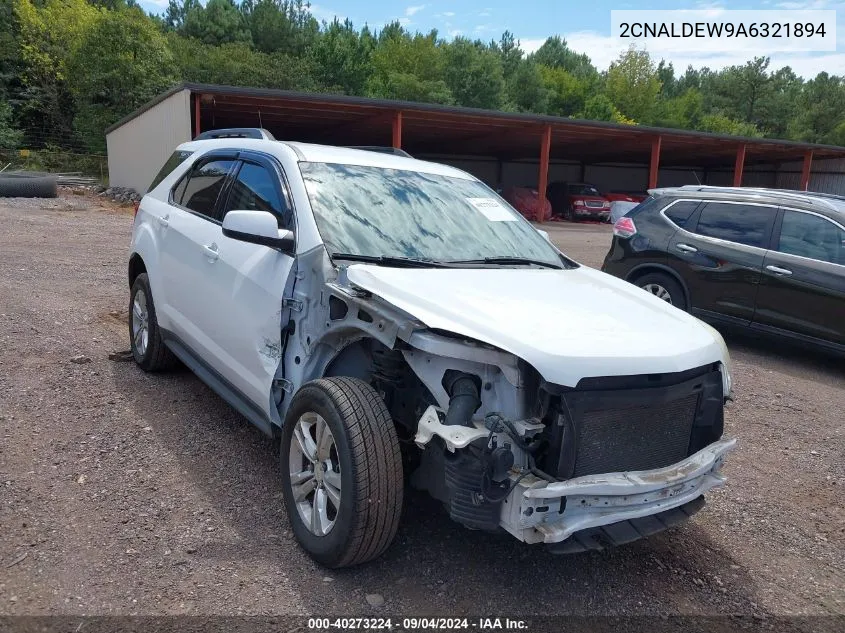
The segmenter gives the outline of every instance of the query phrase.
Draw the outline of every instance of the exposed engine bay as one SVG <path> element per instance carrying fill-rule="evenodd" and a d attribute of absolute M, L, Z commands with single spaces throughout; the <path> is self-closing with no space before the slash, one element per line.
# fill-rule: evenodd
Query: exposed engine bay
<path fill-rule="evenodd" d="M 702 493 L 724 481 L 718 473 L 724 455 L 734 444 L 729 439 L 718 445 L 723 429 L 724 382 L 719 362 L 678 373 L 582 379 L 574 389 L 546 383 L 527 363 L 490 346 L 430 331 L 413 333 L 405 350 L 372 349 L 374 384 L 382 394 L 398 426 L 404 430 L 404 450 L 412 484 L 443 502 L 451 518 L 468 528 L 493 531 L 503 528 L 522 541 L 559 543 L 577 531 L 601 525 L 611 509 L 619 515 L 661 512 L 680 506 L 698 510 Z M 638 485 L 631 478 L 639 473 L 654 473 L 652 481 Z M 580 549 L 597 548 L 596 541 Z"/>

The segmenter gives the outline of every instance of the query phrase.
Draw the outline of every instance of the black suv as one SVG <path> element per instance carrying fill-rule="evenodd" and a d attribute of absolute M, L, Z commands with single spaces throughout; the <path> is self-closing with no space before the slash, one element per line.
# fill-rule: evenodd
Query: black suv
<path fill-rule="evenodd" d="M 837 352 L 845 353 L 845 197 L 817 193 L 767 189 L 686 186 L 652 190 L 649 198 L 615 223 L 613 241 L 601 270 L 631 282 L 678 307 L 716 325 L 738 325 L 816 345 Z"/>

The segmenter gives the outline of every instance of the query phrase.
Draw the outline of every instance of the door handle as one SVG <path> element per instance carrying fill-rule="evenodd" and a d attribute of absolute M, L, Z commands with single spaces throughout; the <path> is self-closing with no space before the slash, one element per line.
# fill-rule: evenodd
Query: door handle
<path fill-rule="evenodd" d="M 203 250 L 207 258 L 212 262 L 216 261 L 219 257 L 219 253 L 217 245 L 213 242 L 212 244 L 203 246 Z"/>
<path fill-rule="evenodd" d="M 161 226 L 165 228 L 169 226 L 169 214 L 162 216 L 157 217 L 158 222 Z"/>
<path fill-rule="evenodd" d="M 781 276 L 785 276 L 792 275 L 792 271 L 788 269 L 780 267 L 773 265 L 767 265 L 765 269 L 777 275 Z"/>
<path fill-rule="evenodd" d="M 674 247 L 678 250 L 685 253 L 694 253 L 698 252 L 698 249 L 694 247 L 683 243 L 679 243 Z"/>

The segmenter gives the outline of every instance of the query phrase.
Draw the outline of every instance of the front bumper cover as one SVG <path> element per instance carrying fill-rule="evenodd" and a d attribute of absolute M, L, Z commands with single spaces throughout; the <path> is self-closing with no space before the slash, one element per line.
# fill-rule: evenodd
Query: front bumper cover
<path fill-rule="evenodd" d="M 684 505 L 696 499 L 709 490 L 724 484 L 725 478 L 720 472 L 725 455 L 735 447 L 736 439 L 723 439 L 713 443 L 682 461 L 667 467 L 651 470 L 588 475 L 561 482 L 550 483 L 532 476 L 522 480 L 513 491 L 503 509 L 502 526 L 516 537 L 530 543 L 559 543 L 578 531 L 657 514 Z"/>

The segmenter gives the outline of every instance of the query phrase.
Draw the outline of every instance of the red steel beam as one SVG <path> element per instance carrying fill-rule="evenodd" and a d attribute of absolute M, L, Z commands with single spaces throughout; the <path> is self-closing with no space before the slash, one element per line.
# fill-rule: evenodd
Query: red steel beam
<path fill-rule="evenodd" d="M 392 124 L 392 143 L 394 148 L 401 149 L 402 141 L 402 111 L 395 111 Z"/>
<path fill-rule="evenodd" d="M 802 168 L 800 184 L 800 190 L 807 191 L 809 184 L 813 154 L 813 150 L 807 150 L 805 153 Z"/>
<path fill-rule="evenodd" d="M 194 138 L 201 133 L 200 116 L 200 104 L 201 98 L 199 94 L 194 94 L 194 125 L 195 129 Z"/>
<path fill-rule="evenodd" d="M 661 137 L 659 135 L 653 138 L 651 148 L 651 153 L 649 171 L 649 181 L 648 188 L 651 189 L 657 187 L 661 145 Z"/>
<path fill-rule="evenodd" d="M 539 170 L 538 185 L 538 191 L 541 204 L 544 204 L 548 180 L 549 161 L 550 155 L 552 130 L 551 125 L 546 125 L 543 130 L 541 145 Z"/>
<path fill-rule="evenodd" d="M 746 144 L 740 144 L 737 149 L 735 166 L 734 170 L 733 185 L 735 187 L 742 187 L 742 182 L 744 165 L 746 152 Z"/>

